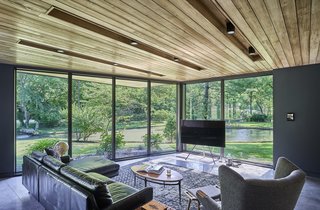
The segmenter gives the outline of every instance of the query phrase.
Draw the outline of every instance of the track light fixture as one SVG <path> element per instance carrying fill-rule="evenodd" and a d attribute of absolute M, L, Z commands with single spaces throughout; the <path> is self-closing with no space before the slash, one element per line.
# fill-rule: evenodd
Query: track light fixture
<path fill-rule="evenodd" d="M 249 55 L 255 55 L 256 54 L 255 50 L 251 45 L 248 49 Z"/>
<path fill-rule="evenodd" d="M 179 58 L 175 57 L 172 59 L 176 62 L 179 62 L 180 61 Z"/>
<path fill-rule="evenodd" d="M 227 34 L 231 35 L 235 33 L 235 27 L 229 20 L 227 23 Z"/>

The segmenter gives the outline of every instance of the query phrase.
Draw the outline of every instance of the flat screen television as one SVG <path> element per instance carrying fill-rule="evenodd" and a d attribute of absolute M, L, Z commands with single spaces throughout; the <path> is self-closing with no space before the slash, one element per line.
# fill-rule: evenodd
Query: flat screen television
<path fill-rule="evenodd" d="M 204 145 L 208 146 L 225 147 L 225 121 L 200 120 L 182 120 L 181 127 L 181 142 L 187 144 Z"/>

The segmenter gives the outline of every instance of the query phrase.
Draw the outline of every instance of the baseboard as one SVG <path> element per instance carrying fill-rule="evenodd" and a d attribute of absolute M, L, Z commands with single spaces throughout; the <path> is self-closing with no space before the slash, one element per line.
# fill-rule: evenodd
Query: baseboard
<path fill-rule="evenodd" d="M 22 172 L 18 172 L 20 173 L 0 173 L 0 178 L 8 178 L 17 176 L 21 176 L 22 174 Z"/>

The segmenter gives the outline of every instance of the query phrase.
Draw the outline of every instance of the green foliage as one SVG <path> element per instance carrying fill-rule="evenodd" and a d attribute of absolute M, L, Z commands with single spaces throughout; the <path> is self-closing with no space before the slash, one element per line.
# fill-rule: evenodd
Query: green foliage
<path fill-rule="evenodd" d="M 152 148 L 154 148 L 158 150 L 160 149 L 160 144 L 161 144 L 163 140 L 163 136 L 162 135 L 158 133 L 159 134 L 152 133 L 151 136 L 150 143 Z M 148 135 L 146 134 L 142 137 L 143 139 L 145 147 L 146 146 L 147 146 Z"/>
<path fill-rule="evenodd" d="M 99 150 L 102 150 L 104 152 L 109 152 L 109 154 L 112 150 L 112 136 L 106 132 L 101 135 L 101 139 L 99 147 Z M 119 149 L 125 146 L 124 135 L 124 134 L 120 132 L 116 132 L 116 146 L 115 144 L 116 149 Z"/>
<path fill-rule="evenodd" d="M 162 110 L 153 110 L 152 113 L 152 121 L 154 121 L 159 122 L 164 121 L 168 118 L 169 114 L 169 111 L 161 109 Z"/>
<path fill-rule="evenodd" d="M 28 154 L 32 153 L 32 151 L 39 151 L 43 152 L 45 148 L 53 148 L 56 143 L 60 141 L 56 139 L 40 139 L 42 140 L 38 140 L 34 143 L 28 148 Z"/>
<path fill-rule="evenodd" d="M 264 114 L 254 114 L 250 117 L 250 121 L 253 122 L 267 122 L 268 116 Z"/>
<path fill-rule="evenodd" d="M 27 73 L 18 73 L 17 76 L 17 117 L 24 128 L 29 128 L 29 120 L 32 119 L 38 122 L 41 126 L 51 127 L 58 126 L 62 119 L 61 120 L 60 110 L 67 107 L 67 94 L 68 86 L 67 79 L 47 76 L 29 74 Z"/>
<path fill-rule="evenodd" d="M 272 76 L 263 76 L 261 77 L 257 77 L 227 80 L 225 82 L 225 119 L 241 121 L 244 120 L 250 120 L 250 117 L 254 114 L 261 114 L 267 116 L 267 120 L 271 120 L 273 111 L 272 90 Z M 219 80 L 216 82 L 208 82 L 186 85 L 186 119 L 221 119 L 220 115 L 221 111 L 220 102 L 221 104 L 220 96 L 221 92 Z"/>
<path fill-rule="evenodd" d="M 93 107 L 83 106 L 85 107 L 78 107 L 75 103 L 72 107 L 72 114 L 73 130 L 76 134 L 76 139 L 77 141 L 84 140 L 82 141 L 87 141 L 90 136 L 98 132 L 102 132 L 103 130 L 103 126 L 102 122 L 103 122 L 102 116 L 99 111 Z"/>
<path fill-rule="evenodd" d="M 172 115 L 168 117 L 165 127 L 164 132 L 164 136 L 170 140 L 170 142 L 173 142 L 174 138 L 175 140 L 176 134 L 176 120 L 175 116 Z"/>

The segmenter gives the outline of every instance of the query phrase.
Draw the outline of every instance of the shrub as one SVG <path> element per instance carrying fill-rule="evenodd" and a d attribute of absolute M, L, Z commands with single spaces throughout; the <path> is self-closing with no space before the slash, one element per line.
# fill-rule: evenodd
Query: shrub
<path fill-rule="evenodd" d="M 28 152 L 29 154 L 33 152 L 31 151 L 42 151 L 40 152 L 44 151 L 45 148 L 53 148 L 56 143 L 60 141 L 57 139 L 40 139 L 42 140 L 38 140 L 34 143 L 28 148 Z"/>
<path fill-rule="evenodd" d="M 266 122 L 268 118 L 268 116 L 264 114 L 254 114 L 250 117 L 250 121 L 253 122 Z"/>
<path fill-rule="evenodd" d="M 97 153 L 100 153 L 100 151 L 106 152 L 110 152 L 109 153 L 112 151 L 112 135 L 105 133 L 104 133 L 101 135 L 101 139 L 99 147 L 97 151 Z M 116 132 L 116 144 L 115 146 L 117 150 L 125 145 L 124 137 L 123 133 L 120 132 Z"/>
<path fill-rule="evenodd" d="M 161 144 L 163 140 L 163 136 L 160 134 L 156 134 L 152 133 L 151 136 L 150 143 L 152 148 L 160 149 L 159 143 L 160 144 Z M 143 139 L 145 147 L 146 146 L 147 146 L 148 135 L 146 134 L 142 137 Z"/>
<path fill-rule="evenodd" d="M 176 135 L 176 119 L 174 115 L 170 115 L 172 116 L 169 116 L 165 126 L 164 132 L 164 136 L 168 138 L 170 141 L 172 143 Z"/>

